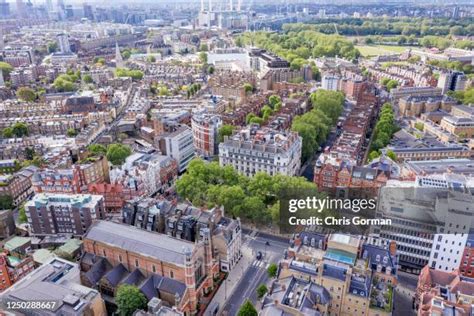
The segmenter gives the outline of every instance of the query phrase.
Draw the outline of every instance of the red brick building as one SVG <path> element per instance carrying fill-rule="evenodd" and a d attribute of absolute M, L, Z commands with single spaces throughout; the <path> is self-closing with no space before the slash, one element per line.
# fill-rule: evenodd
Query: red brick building
<path fill-rule="evenodd" d="M 461 274 L 467 277 L 469 277 L 474 278 L 474 246 L 473 239 L 469 238 L 465 247 L 462 258 L 461 260 L 459 269 Z"/>
<path fill-rule="evenodd" d="M 70 168 L 64 169 L 42 169 L 35 173 L 32 178 L 32 185 L 35 193 L 86 193 L 88 189 L 89 184 L 98 183 L 110 183 L 109 168 L 109 164 L 105 156 L 103 157 L 91 157 L 86 159 L 85 161 L 79 162 Z"/>
<path fill-rule="evenodd" d="M 175 305 L 180 311 L 192 314 L 196 312 L 200 298 L 214 289 L 214 278 L 219 274 L 219 264 L 217 258 L 213 258 L 213 250 L 211 244 L 210 229 L 204 229 L 200 232 L 205 236 L 201 241 L 195 243 L 165 235 L 146 231 L 132 226 L 105 221 L 98 221 L 92 225 L 84 239 L 83 250 L 87 254 L 104 258 L 113 266 L 122 265 L 128 271 L 138 270 L 144 277 L 149 278 L 157 275 L 171 279 L 185 285 L 185 291 L 175 302 L 167 300 L 170 305 Z M 85 274 L 91 267 L 82 261 L 81 266 Z M 142 292 L 146 290 L 139 284 L 138 287 Z"/>
<path fill-rule="evenodd" d="M 24 256 L 20 257 L 16 255 L 10 255 L 6 252 L 2 252 L 4 253 L 0 253 L 0 292 L 8 288 L 15 283 L 24 277 L 29 273 L 34 270 L 34 262 L 32 256 Z"/>
<path fill-rule="evenodd" d="M 120 211 L 124 204 L 126 196 L 124 193 L 124 189 L 122 185 L 118 184 L 99 183 L 97 184 L 90 184 L 88 187 L 88 192 L 92 194 L 100 195 L 104 196 L 104 202 L 105 208 L 107 212 L 120 212 Z"/>
<path fill-rule="evenodd" d="M 443 315 L 452 314 L 465 316 L 472 315 L 473 310 L 472 306 L 474 289 L 474 283 L 472 279 L 468 278 L 463 278 L 458 270 L 450 272 L 432 269 L 427 265 L 422 269 L 418 279 L 417 289 L 415 295 L 415 307 L 418 311 L 419 316 Z"/>
<path fill-rule="evenodd" d="M 391 177 L 392 161 L 387 158 L 381 159 L 374 164 L 366 166 L 357 166 L 349 162 L 351 161 L 334 158 L 326 154 L 323 154 L 322 164 L 317 164 L 314 171 L 314 182 L 320 190 L 328 192 L 335 193 L 337 188 L 363 188 L 374 194 L 377 194 L 379 188 L 385 185 L 390 178 Z"/>

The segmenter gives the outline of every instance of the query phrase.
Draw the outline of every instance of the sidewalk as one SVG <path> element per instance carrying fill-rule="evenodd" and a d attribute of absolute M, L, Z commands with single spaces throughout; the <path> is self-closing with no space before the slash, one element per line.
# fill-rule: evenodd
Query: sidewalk
<path fill-rule="evenodd" d="M 208 306 L 212 306 L 216 301 L 219 305 L 219 310 L 218 315 L 221 314 L 227 299 L 232 295 L 232 293 L 250 264 L 253 260 L 252 250 L 246 246 L 242 246 L 242 256 L 239 261 L 234 267 L 228 275 L 226 279 L 222 283 L 211 301 Z M 204 315 L 209 315 L 205 313 Z"/>

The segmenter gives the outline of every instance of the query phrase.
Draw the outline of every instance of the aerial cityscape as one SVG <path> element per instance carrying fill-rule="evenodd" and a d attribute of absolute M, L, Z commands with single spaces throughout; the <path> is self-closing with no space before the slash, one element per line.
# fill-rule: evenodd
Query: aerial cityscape
<path fill-rule="evenodd" d="M 0 316 L 20 315 L 95 316 L 117 315 L 124 316 L 398 316 L 474 316 L 474 2 L 470 0 L 365 0 L 289 0 L 267 1 L 243 0 L 116 1 L 56 0 L 0 0 Z"/>

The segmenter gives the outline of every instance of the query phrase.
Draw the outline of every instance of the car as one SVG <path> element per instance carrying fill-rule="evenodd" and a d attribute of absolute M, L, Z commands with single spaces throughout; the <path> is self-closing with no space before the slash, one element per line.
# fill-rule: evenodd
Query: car
<path fill-rule="evenodd" d="M 263 257 L 263 255 L 261 251 L 258 251 L 256 257 L 257 260 L 261 260 Z"/>

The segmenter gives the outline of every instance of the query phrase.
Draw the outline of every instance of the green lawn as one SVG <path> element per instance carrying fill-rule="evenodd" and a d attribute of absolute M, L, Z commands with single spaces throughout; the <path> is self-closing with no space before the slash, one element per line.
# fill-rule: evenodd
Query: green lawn
<path fill-rule="evenodd" d="M 404 52 L 408 47 L 401 46 L 379 45 L 356 45 L 356 48 L 361 52 L 362 56 L 366 57 L 369 56 L 384 55 Z"/>

